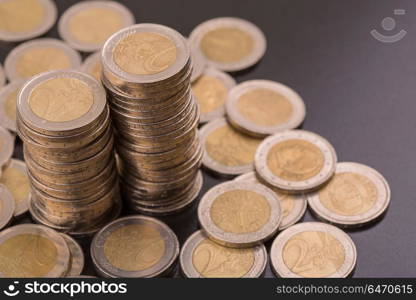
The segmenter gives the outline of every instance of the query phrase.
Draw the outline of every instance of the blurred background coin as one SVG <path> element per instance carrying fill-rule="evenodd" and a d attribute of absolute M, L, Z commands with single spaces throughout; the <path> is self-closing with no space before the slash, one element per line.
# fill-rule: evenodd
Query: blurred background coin
<path fill-rule="evenodd" d="M 2 66 L 0 63 L 0 87 L 1 87 L 5 84 L 6 80 L 6 77 Z"/>
<path fill-rule="evenodd" d="M 102 70 L 101 63 L 101 52 L 97 52 L 88 56 L 83 63 L 80 70 L 94 77 L 97 81 L 101 82 L 101 74 Z"/>
<path fill-rule="evenodd" d="M 13 196 L 6 186 L 2 184 L 0 184 L 0 229 L 1 229 L 8 225 L 12 219 L 14 214 L 15 208 L 15 202 Z"/>
<path fill-rule="evenodd" d="M 13 132 L 16 132 L 16 112 L 17 96 L 20 89 L 25 81 L 23 80 L 17 80 L 11 83 L 0 89 L 0 126 L 1 126 Z"/>
<path fill-rule="evenodd" d="M 2 127 L 0 127 L 0 168 L 5 165 L 9 162 L 12 156 L 14 150 L 14 146 L 15 140 L 13 136 L 6 129 Z"/>

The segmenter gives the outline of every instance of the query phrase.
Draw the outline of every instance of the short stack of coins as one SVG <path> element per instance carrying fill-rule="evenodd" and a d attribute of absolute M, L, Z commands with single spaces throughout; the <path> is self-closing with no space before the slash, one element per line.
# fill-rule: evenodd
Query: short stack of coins
<path fill-rule="evenodd" d="M 61 231 L 82 235 L 94 232 L 115 216 L 120 208 L 118 178 L 113 149 L 113 140 L 109 109 L 106 103 L 105 92 L 101 85 L 92 77 L 76 71 L 52 71 L 35 77 L 26 83 L 19 94 L 17 106 L 17 130 L 20 137 L 24 142 L 24 154 L 32 191 L 32 200 L 30 206 L 31 215 L 35 221 Z"/>
<path fill-rule="evenodd" d="M 181 34 L 165 26 L 153 24 L 138 24 L 120 31 L 113 35 L 105 44 L 102 53 L 103 83 L 106 88 L 117 139 L 117 152 L 120 158 L 120 170 L 123 196 L 130 208 L 143 213 L 160 215 L 175 213 L 190 205 L 197 196 L 202 185 L 202 177 L 198 172 L 203 152 L 200 145 L 197 129 L 199 118 L 199 111 L 190 91 L 191 64 L 190 53 L 187 42 Z"/>

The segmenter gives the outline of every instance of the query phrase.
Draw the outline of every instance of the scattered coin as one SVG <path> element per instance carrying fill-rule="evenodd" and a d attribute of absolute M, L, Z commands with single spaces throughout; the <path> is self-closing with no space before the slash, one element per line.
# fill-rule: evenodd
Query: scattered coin
<path fill-rule="evenodd" d="M 193 82 L 199 78 L 202 74 L 204 71 L 206 67 L 206 61 L 204 56 L 198 50 L 193 44 L 189 43 L 188 39 L 188 43 L 190 50 L 191 59 L 192 63 L 192 67 L 191 82 Z"/>
<path fill-rule="evenodd" d="M 26 80 L 33 76 L 47 71 L 69 69 L 80 69 L 81 59 L 80 55 L 65 43 L 56 39 L 46 38 L 42 38 L 26 42 L 14 48 L 7 56 L 5 62 L 5 70 L 8 80 L 12 81 L 25 79 Z"/>
<path fill-rule="evenodd" d="M 255 158 L 255 167 L 258 174 L 264 181 L 271 185 L 288 192 L 304 192 L 316 189 L 328 181 L 334 175 L 337 159 L 336 154 L 334 149 L 327 140 L 320 136 L 311 132 L 300 130 L 288 130 L 269 137 L 263 141 L 257 150 Z"/>
<path fill-rule="evenodd" d="M 206 21 L 196 27 L 192 32 L 189 39 L 191 44 L 205 57 L 207 64 L 215 68 L 226 71 L 238 71 L 249 67 L 257 63 L 264 55 L 266 48 L 266 38 L 260 29 L 253 24 L 245 20 L 236 18 L 224 17 L 226 18 L 217 18 Z"/>
<path fill-rule="evenodd" d="M 244 182 L 232 181 L 220 184 L 210 189 L 203 197 L 200 202 L 198 209 L 198 216 L 201 226 L 212 240 L 227 247 L 240 248 L 251 247 L 259 244 L 271 238 L 278 230 L 282 217 L 282 212 L 280 203 L 275 193 L 264 185 Z"/>
<path fill-rule="evenodd" d="M 15 209 L 15 202 L 13 196 L 6 186 L 0 184 L 0 229 L 1 229 L 8 225 L 12 219 Z"/>
<path fill-rule="evenodd" d="M 135 21 L 134 15 L 123 5 L 114 1 L 83 1 L 72 6 L 64 12 L 59 21 L 58 28 L 60 37 L 67 42 L 74 49 L 86 52 L 93 52 L 99 50 L 110 36 L 121 29 L 125 27 L 133 25 Z"/>
<path fill-rule="evenodd" d="M 282 218 L 281 222 L 279 226 L 279 232 L 291 226 L 299 221 L 304 215 L 306 211 L 307 205 L 307 201 L 305 195 L 301 194 L 285 194 L 280 190 L 272 186 L 266 185 L 269 188 L 275 193 L 280 202 L 282 209 Z M 262 184 L 258 179 L 254 171 L 238 176 L 235 180 L 238 181 Z"/>
<path fill-rule="evenodd" d="M 290 88 L 280 83 L 266 80 L 250 80 L 238 85 L 231 90 L 226 105 L 226 110 L 229 121 L 236 127 L 246 133 L 254 136 L 263 137 L 282 131 L 289 129 L 295 129 L 302 123 L 305 117 L 305 106 L 303 101 L 299 95 Z"/>
<path fill-rule="evenodd" d="M 226 176 L 233 176 L 243 174 L 252 171 L 255 153 L 262 140 L 244 134 L 236 130 L 231 126 L 227 122 L 223 117 L 212 121 L 204 125 L 200 130 L 200 134 L 201 142 L 204 148 L 204 154 L 202 162 L 205 167 L 219 175 Z"/>
<path fill-rule="evenodd" d="M 12 159 L 3 169 L 2 174 L 0 178 L 0 183 L 4 185 L 11 193 L 13 197 L 15 204 L 14 216 L 17 217 L 21 216 L 27 212 L 29 208 L 29 204 L 31 197 L 31 190 L 29 180 L 27 176 L 27 170 L 26 165 L 22 160 Z"/>
<path fill-rule="evenodd" d="M 101 82 L 101 74 L 102 70 L 101 63 L 101 52 L 97 52 L 88 56 L 82 65 L 81 70 L 82 71 L 94 77 L 97 81 Z"/>
<path fill-rule="evenodd" d="M 117 220 L 107 225 L 95 235 L 91 245 L 91 256 L 96 269 L 99 274 L 105 277 L 122 278 L 130 277 L 139 278 L 145 278 L 162 276 L 169 272 L 179 253 L 179 243 L 175 234 L 167 225 L 156 219 L 150 217 L 138 216 L 129 216 Z"/>
<path fill-rule="evenodd" d="M 14 149 L 14 138 L 7 130 L 2 127 L 0 127 L 0 168 L 9 162 L 12 156 Z"/>
<path fill-rule="evenodd" d="M 0 2 L 0 40 L 8 42 L 16 42 L 34 38 L 47 32 L 55 23 L 57 16 L 57 10 L 54 1 L 48 0 L 4 0 Z"/>
<path fill-rule="evenodd" d="M 0 87 L 2 87 L 6 82 L 6 77 L 2 66 L 0 63 Z"/>
<path fill-rule="evenodd" d="M 2 258 L 0 262 L 0 277 L 15 278 L 46 278 L 63 277 L 68 269 L 70 254 L 68 247 L 64 239 L 60 234 L 53 230 L 44 226 L 31 224 L 24 224 L 12 227 L 0 232 L 0 257 Z"/>
<path fill-rule="evenodd" d="M 277 236 L 272 245 L 270 253 L 272 269 L 278 277 L 303 277 L 307 278 L 314 277 L 325 278 L 329 277 L 336 278 L 344 278 L 351 274 L 355 267 L 357 254 L 355 245 L 351 239 L 346 233 L 334 226 L 322 223 L 310 222 L 297 224 L 288 228 Z"/>
<path fill-rule="evenodd" d="M 65 277 L 69 277 L 80 276 L 84 267 L 84 254 L 82 249 L 80 245 L 71 237 L 66 234 L 61 233 L 61 235 L 64 239 L 67 244 L 68 247 L 70 252 L 70 261 L 68 269 L 66 273 Z"/>
<path fill-rule="evenodd" d="M 17 97 L 18 93 L 24 82 L 23 80 L 17 80 L 7 85 L 0 90 L 0 126 L 1 126 L 13 132 L 16 132 L 16 109 Z"/>
<path fill-rule="evenodd" d="M 201 114 L 200 119 L 200 123 L 205 123 L 224 116 L 225 114 L 225 105 L 228 95 L 229 90 L 235 86 L 236 82 L 231 76 L 221 71 L 211 68 L 207 68 L 198 78 L 197 80 L 192 83 L 192 92 L 199 106 Z"/>
<path fill-rule="evenodd" d="M 315 214 L 322 219 L 337 225 L 350 227 L 363 225 L 375 220 L 385 212 L 390 202 L 390 189 L 388 184 L 382 175 L 375 170 L 362 164 L 345 162 L 337 164 L 335 174 L 328 184 L 318 191 L 307 195 L 309 205 Z"/>

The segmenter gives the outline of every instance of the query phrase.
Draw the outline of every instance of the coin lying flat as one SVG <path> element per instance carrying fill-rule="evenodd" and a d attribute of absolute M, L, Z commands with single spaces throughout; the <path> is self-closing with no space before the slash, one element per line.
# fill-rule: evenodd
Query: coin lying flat
<path fill-rule="evenodd" d="M 199 106 L 201 114 L 200 119 L 200 123 L 205 123 L 215 119 L 223 117 L 225 114 L 225 105 L 228 95 L 229 90 L 235 86 L 236 82 L 231 76 L 221 71 L 211 68 L 207 68 L 199 77 L 197 80 L 192 83 L 192 92 Z"/>
<path fill-rule="evenodd" d="M 257 150 L 255 158 L 255 167 L 258 174 L 264 181 L 271 185 L 288 192 L 303 192 L 310 191 L 319 187 L 326 182 L 334 175 L 337 159 L 336 154 L 334 149 L 326 139 L 314 133 L 302 130 L 288 130 L 269 137 L 263 141 Z"/>
<path fill-rule="evenodd" d="M 61 233 L 61 235 L 64 239 L 67 244 L 68 247 L 70 252 L 70 261 L 68 269 L 66 273 L 65 277 L 69 277 L 78 276 L 81 274 L 84 267 L 84 256 L 83 251 L 80 245 L 73 238 L 66 234 Z"/>
<path fill-rule="evenodd" d="M 8 163 L 13 153 L 14 147 L 14 138 L 7 130 L 2 127 L 0 127 L 0 168 L 4 165 Z"/>
<path fill-rule="evenodd" d="M 134 16 L 126 7 L 119 3 L 114 1 L 83 1 L 72 6 L 64 12 L 59 21 L 58 28 L 61 38 L 66 41 L 69 45 L 75 49 L 86 52 L 91 52 L 99 50 L 107 39 L 113 34 L 123 28 L 134 24 L 135 20 Z"/>
<path fill-rule="evenodd" d="M 145 278 L 161 276 L 167 272 L 175 261 L 179 253 L 179 243 L 175 234 L 169 227 L 160 221 L 151 217 L 137 216 L 129 216 L 117 220 L 107 225 L 95 235 L 91 245 L 91 255 L 96 269 L 99 274 L 105 277 L 122 278 L 130 277 L 141 278 Z"/>
<path fill-rule="evenodd" d="M 12 219 L 15 209 L 15 202 L 13 196 L 6 186 L 0 184 L 0 229 L 1 229 L 8 225 Z"/>
<path fill-rule="evenodd" d="M 12 159 L 3 169 L 2 174 L 0 178 L 0 183 L 7 187 L 7 188 L 11 193 L 13 197 L 15 204 L 14 216 L 18 217 L 24 214 L 28 211 L 29 207 L 29 203 L 31 198 L 31 190 L 29 180 L 27 176 L 27 171 L 26 164 L 22 161 L 16 159 Z"/>
<path fill-rule="evenodd" d="M 367 166 L 356 163 L 344 162 L 337 164 L 335 174 L 329 182 L 323 188 L 316 192 L 307 195 L 309 206 L 317 216 L 326 221 L 342 226 L 358 226 L 366 224 L 376 219 L 385 212 L 389 204 L 391 195 L 389 185 L 382 175 L 375 170 Z"/>
<path fill-rule="evenodd" d="M 193 82 L 199 78 L 202 74 L 204 71 L 206 67 L 206 62 L 205 58 L 197 48 L 195 45 L 191 44 L 188 39 L 188 44 L 190 48 L 191 57 L 192 63 L 192 67 L 191 82 Z"/>
<path fill-rule="evenodd" d="M 18 93 L 24 82 L 23 80 L 17 80 L 7 85 L 0 90 L 0 126 L 1 126 L 13 132 L 16 132 L 16 109 L 17 97 Z"/>
<path fill-rule="evenodd" d="M 213 242 L 201 231 L 197 231 L 188 238 L 183 247 L 180 254 L 180 262 L 182 271 L 185 276 L 189 278 L 259 278 L 263 273 L 267 264 L 267 254 L 265 246 L 261 244 L 252 248 L 238 249 L 225 247 Z"/>
<path fill-rule="evenodd" d="M 255 153 L 262 140 L 244 134 L 231 127 L 223 117 L 212 121 L 203 126 L 200 130 L 200 134 L 201 142 L 205 150 L 202 162 L 206 168 L 220 175 L 227 176 L 231 176 L 238 175 L 252 171 Z"/>
<path fill-rule="evenodd" d="M 6 80 L 6 77 L 2 66 L 1 65 L 0 63 L 0 87 L 1 87 L 5 84 Z"/>
<path fill-rule="evenodd" d="M 279 232 L 291 226 L 296 223 L 304 216 L 307 206 L 307 202 L 306 197 L 302 194 L 285 194 L 280 190 L 274 187 L 268 186 L 275 193 L 280 202 L 282 209 L 282 219 L 279 228 Z M 251 172 L 241 175 L 234 180 L 237 181 L 247 182 L 261 184 L 256 175 L 255 172 Z"/>
<path fill-rule="evenodd" d="M 215 68 L 225 71 L 238 71 L 249 67 L 255 64 L 261 59 L 265 52 L 266 48 L 266 40 L 264 35 L 258 27 L 251 23 L 245 20 L 236 18 L 225 17 L 212 19 L 202 23 L 193 30 L 190 36 L 190 43 L 205 57 L 207 64 Z"/>
<path fill-rule="evenodd" d="M 235 126 L 246 133 L 255 136 L 264 137 L 284 130 L 297 128 L 303 121 L 305 117 L 305 106 L 303 101 L 299 95 L 290 88 L 280 83 L 266 80 L 251 80 L 238 85 L 231 90 L 226 105 L 226 110 L 229 121 Z"/>
<path fill-rule="evenodd" d="M 279 234 L 273 242 L 270 252 L 271 264 L 272 268 L 276 275 L 280 277 L 329 278 L 344 278 L 351 274 L 355 267 L 357 255 L 355 246 L 352 240 L 346 233 L 334 226 L 322 223 L 314 222 L 307 222 L 294 225 Z"/>
<path fill-rule="evenodd" d="M 29 224 L 25 224 L 12 227 L 0 232 L 0 257 L 3 257 L 0 261 L 0 277 L 15 278 L 40 278 L 63 277 L 68 269 L 70 254 L 68 247 L 63 237 L 57 232 L 44 226 Z"/>
<path fill-rule="evenodd" d="M 199 204 L 198 211 L 198 217 L 202 227 L 210 238 L 216 242 L 227 247 L 240 248 L 250 247 L 261 243 L 272 237 L 278 230 L 282 217 L 282 212 L 280 203 L 273 191 L 263 185 L 244 182 L 229 181 L 218 185 L 212 188 L 204 195 Z"/>
<path fill-rule="evenodd" d="M 83 63 L 81 67 L 81 71 L 88 74 L 92 76 L 100 82 L 101 80 L 101 74 L 102 70 L 101 63 L 101 54 L 100 52 L 96 52 L 87 57 Z"/>
<path fill-rule="evenodd" d="M 7 56 L 5 62 L 5 71 L 9 81 L 13 81 L 23 79 L 28 79 L 35 75 L 45 72 L 54 70 L 73 69 L 78 69 L 81 63 L 81 59 L 80 55 L 65 43 L 56 39 L 43 38 L 26 42 L 14 48 Z"/>
<path fill-rule="evenodd" d="M 30 39 L 41 35 L 48 31 L 52 27 L 56 20 L 57 16 L 57 10 L 54 2 L 50 0 L 4 0 L 0 2 L 0 40 L 8 42 L 15 42 Z"/>

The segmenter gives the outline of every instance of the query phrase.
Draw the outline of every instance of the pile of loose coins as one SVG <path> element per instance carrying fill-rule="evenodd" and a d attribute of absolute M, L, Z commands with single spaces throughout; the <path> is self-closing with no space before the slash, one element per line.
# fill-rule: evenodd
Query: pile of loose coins
<path fill-rule="evenodd" d="M 62 40 L 38 37 L 50 30 L 57 19 L 57 8 L 52 0 L 0 0 L 0 41 L 21 43 L 8 54 L 0 73 L 0 277 L 110 277 L 172 277 L 178 268 L 182 276 L 192 278 L 253 278 L 263 276 L 269 261 L 277 277 L 350 277 L 358 260 L 356 246 L 345 230 L 371 224 L 380 219 L 390 203 L 390 188 L 384 177 L 374 169 L 359 163 L 339 162 L 334 148 L 325 138 L 300 128 L 306 116 L 305 102 L 296 91 L 282 83 L 269 80 L 251 80 L 239 83 L 232 76 L 259 63 L 267 48 L 266 38 L 257 26 L 245 20 L 229 17 L 209 20 L 197 26 L 187 39 L 173 29 L 157 24 L 135 24 L 135 17 L 128 8 L 115 1 L 82 1 L 68 8 L 58 20 L 58 33 Z M 143 215 L 161 216 L 183 212 L 178 218 L 190 217 L 189 228 L 198 218 L 200 226 L 181 246 L 173 230 L 161 220 Z M 195 213 L 193 208 L 203 185 L 202 164 L 204 171 L 229 180 L 210 188 L 200 199 Z M 24 162 L 13 155 L 16 133 L 23 142 Z M 321 222 L 300 222 L 308 208 Z M 29 222 L 28 215 L 36 224 L 19 224 Z M 133 212 L 143 214 L 118 217 Z M 125 205 L 121 214 L 121 197 Z"/>

